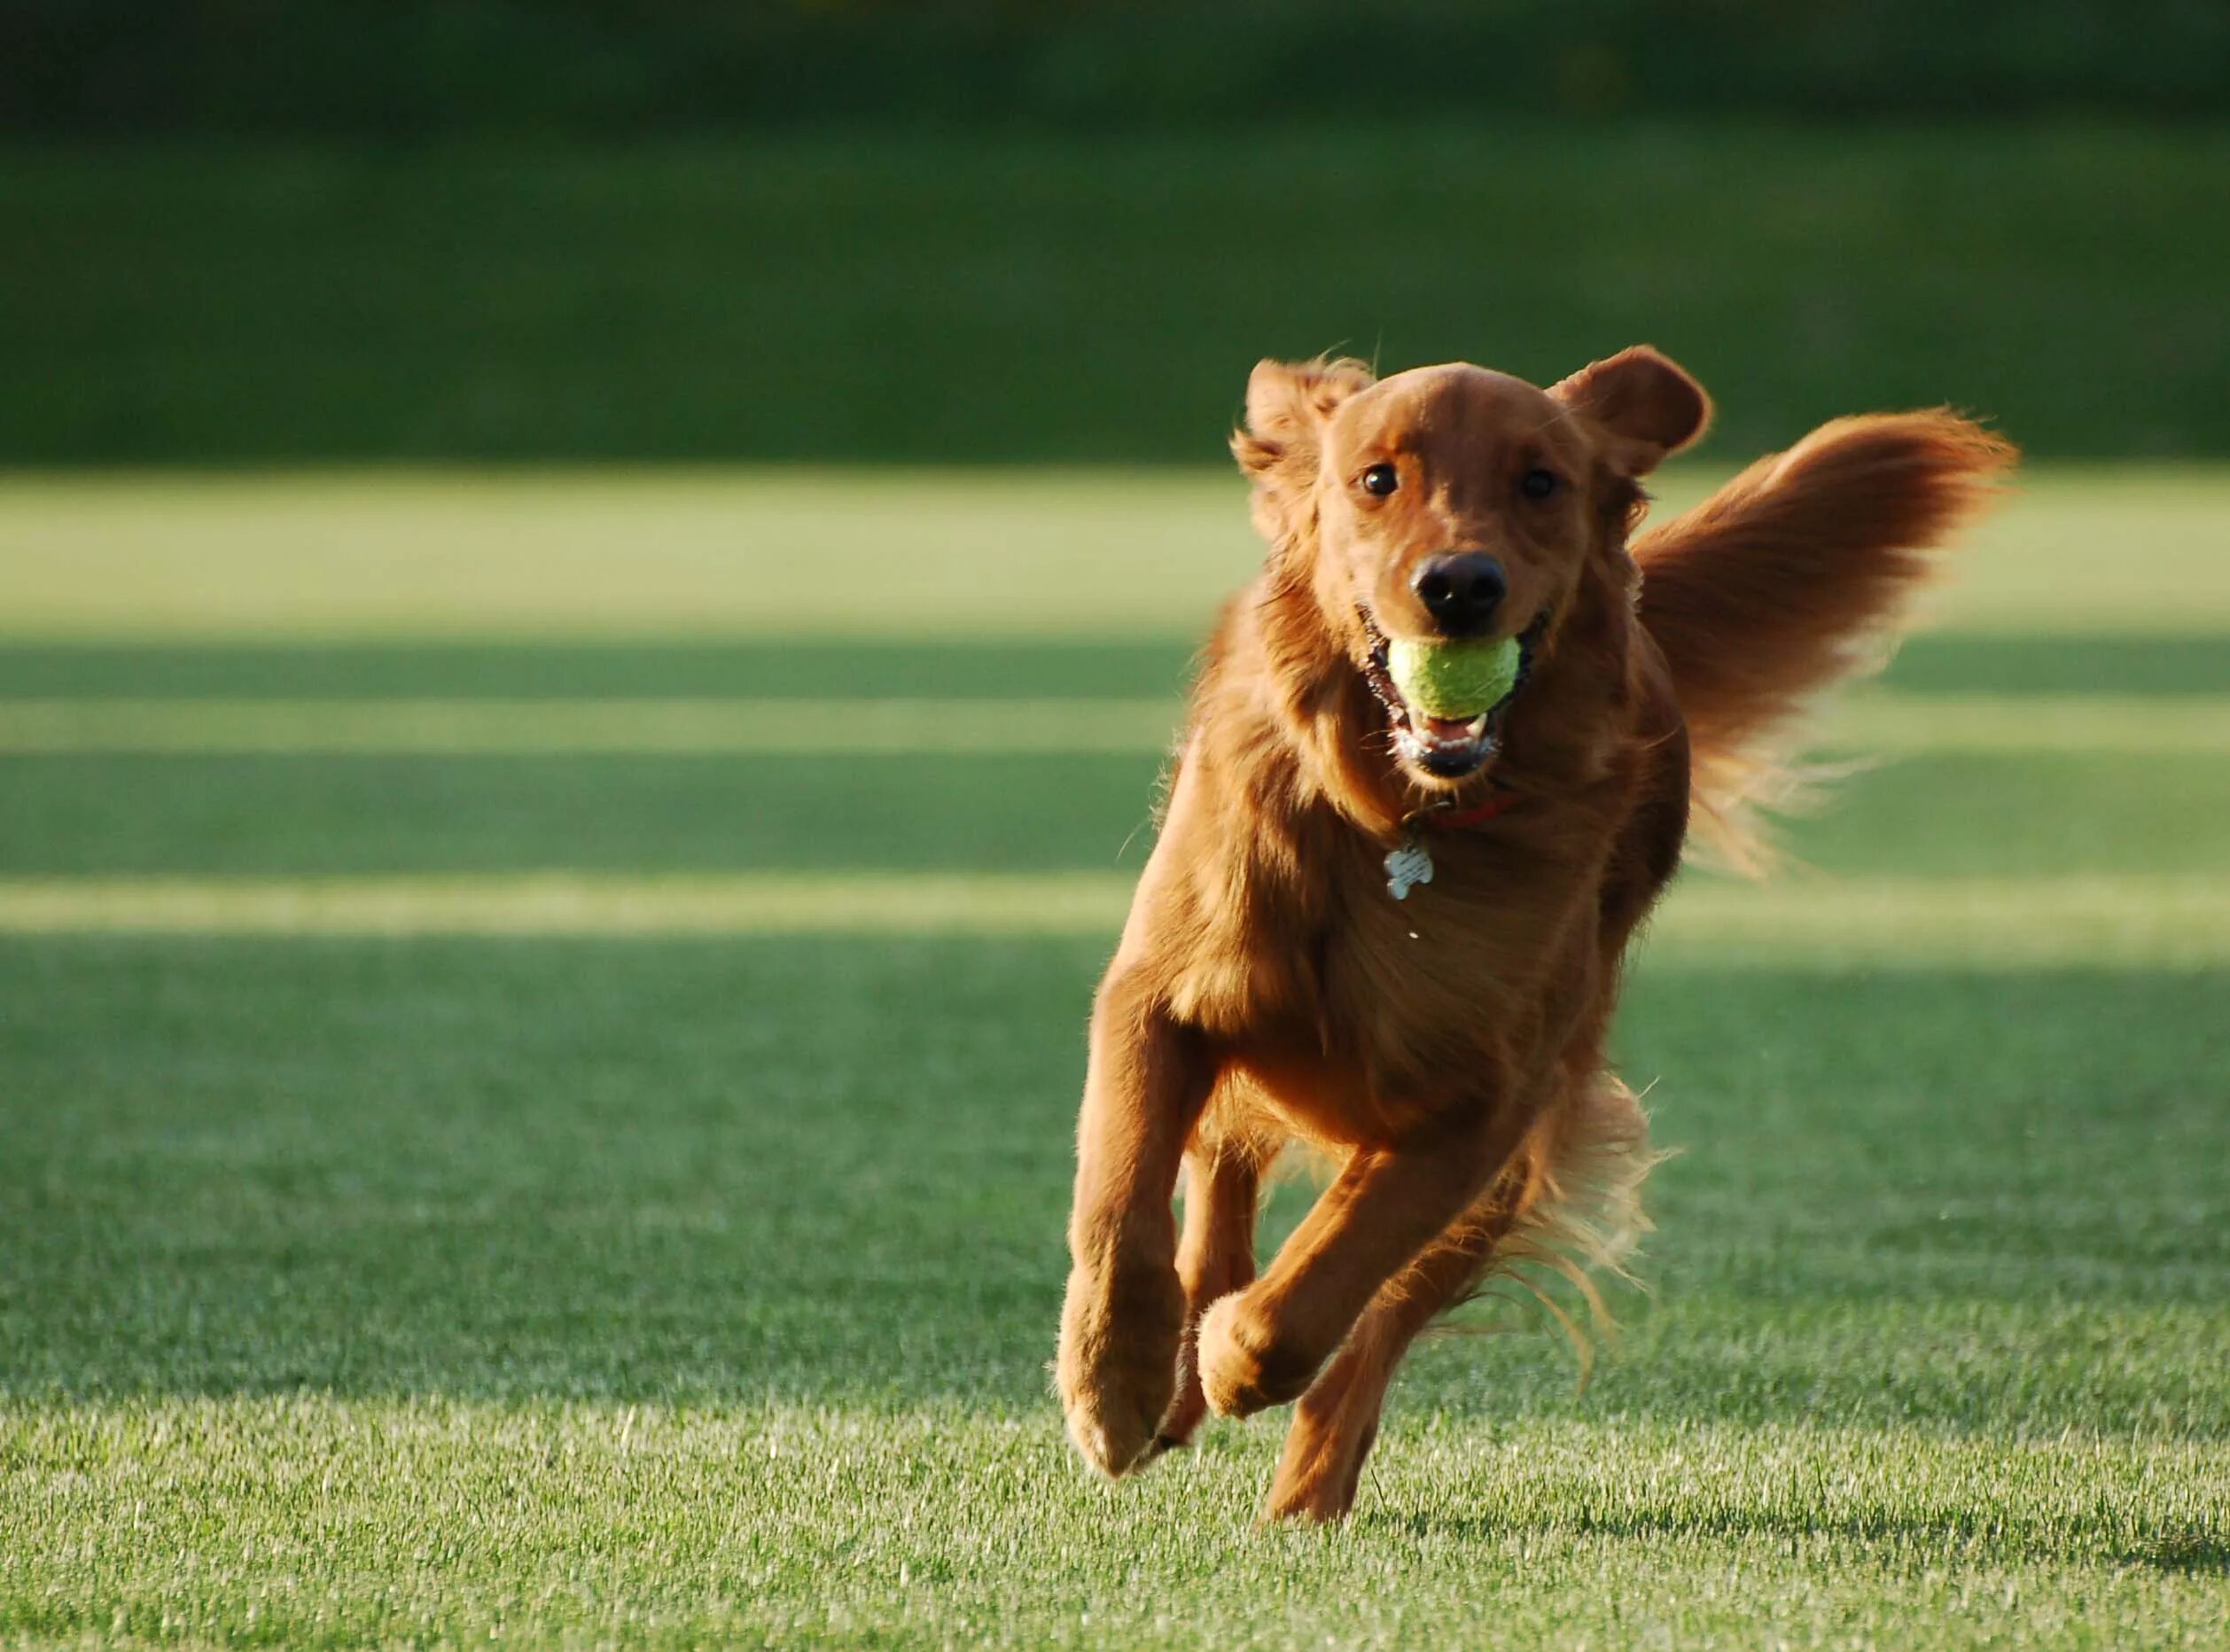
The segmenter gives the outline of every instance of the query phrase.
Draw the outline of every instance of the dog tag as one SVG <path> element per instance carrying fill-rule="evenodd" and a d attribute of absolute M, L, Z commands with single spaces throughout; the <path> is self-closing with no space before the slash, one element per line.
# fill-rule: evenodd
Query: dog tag
<path fill-rule="evenodd" d="M 1388 891 L 1395 900 L 1404 900 L 1413 887 L 1432 882 L 1434 867 L 1431 855 L 1420 840 L 1412 836 L 1386 855 L 1384 862 L 1388 880 Z"/>

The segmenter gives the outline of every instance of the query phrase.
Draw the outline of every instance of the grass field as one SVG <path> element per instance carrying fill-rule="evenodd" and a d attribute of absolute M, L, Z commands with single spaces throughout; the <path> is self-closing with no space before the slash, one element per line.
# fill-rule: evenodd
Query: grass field
<path fill-rule="evenodd" d="M 1539 1312 L 1504 1304 L 1423 1349 L 1404 1374 L 1354 1521 L 1337 1532 L 1256 1530 L 1279 1420 L 1210 1430 L 1198 1449 L 1118 1490 L 1091 1482 L 1066 1448 L 1047 1385 L 1085 1006 L 1148 840 L 1148 802 L 1191 639 L 1250 557 L 1235 481 L 1201 477 L 659 476 L 12 481 L 0 495 L 0 1644 L 575 1644 L 2221 1647 L 2230 1612 L 2230 473 L 2044 471 L 1988 530 L 1926 635 L 1830 729 L 1830 748 L 1880 756 L 1789 836 L 1801 865 L 1762 889 L 1691 876 L 1643 957 L 1618 1044 L 1667 1146 L 1641 1292 L 1616 1294 L 1626 1333 L 1587 1384 Z"/>

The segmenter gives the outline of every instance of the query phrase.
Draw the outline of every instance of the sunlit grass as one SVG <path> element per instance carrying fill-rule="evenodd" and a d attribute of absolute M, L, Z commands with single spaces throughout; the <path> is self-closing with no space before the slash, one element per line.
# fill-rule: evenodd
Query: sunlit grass
<path fill-rule="evenodd" d="M 711 635 L 1196 635 L 1259 560 L 1237 477 L 1208 471 L 1097 474 L 804 471 L 396 474 L 389 477 L 12 479 L 0 493 L 0 634 L 19 639 Z M 2115 635 L 2230 625 L 2230 472 L 2206 467 L 2096 470 L 2044 466 L 2027 475 L 1978 534 L 1938 607 L 1942 622 L 1969 628 Z M 1665 510 L 1698 498 L 1719 472 L 1688 468 L 1663 483 Z M 841 697 L 840 674 L 823 691 Z"/>
<path fill-rule="evenodd" d="M 2220 1624 L 2212 1516 L 2230 1491 L 2220 1453 L 2183 1444 L 2107 1448 L 2081 1438 L 2038 1442 L 2014 1452 L 1901 1428 L 1626 1424 L 1606 1453 L 1602 1424 L 1485 1422 L 1400 1430 L 1375 1461 L 1369 1501 L 1345 1535 L 1255 1530 L 1251 1502 L 1271 1460 L 1265 1430 L 1168 1463 L 1121 1492 L 1086 1484 L 1044 1415 L 979 1406 L 513 1404 L 382 1398 L 339 1403 L 312 1399 L 144 1401 L 50 1412 L 9 1439 L 19 1476 L 63 1479 L 40 1542 L 74 1547 L 92 1562 L 12 1617 L 17 1630 L 71 1637 L 87 1625 L 133 1643 L 181 1636 L 308 1645 L 431 1638 L 500 1642 L 551 1633 L 632 1643 L 1086 1645 L 1627 1645 L 1668 1632 L 1680 1647 L 1758 1644 L 1994 1646 L 2045 1630 L 2054 1646 L 2200 1645 Z M 148 1500 L 121 1463 L 138 1462 L 162 1493 Z M 394 1487 L 415 1486 L 411 1517 L 394 1518 Z"/>
<path fill-rule="evenodd" d="M 1127 908 L 1133 879 L 1122 873 L 954 874 L 923 872 L 644 877 L 541 875 L 322 878 L 65 877 L 0 881 L 0 932 L 301 936 L 458 936 L 915 935 L 1099 937 L 1111 946 Z M 2196 965 L 2230 962 L 2230 877 L 2100 876 L 2058 878 L 1824 877 L 1799 872 L 1763 886 L 1694 877 L 1678 889 L 1653 923 L 1643 954 L 1649 960 L 1761 959 L 1893 969 L 1964 962 L 2005 967 Z M 1429 888 L 1410 897 L 1418 926 L 1435 921 Z"/>

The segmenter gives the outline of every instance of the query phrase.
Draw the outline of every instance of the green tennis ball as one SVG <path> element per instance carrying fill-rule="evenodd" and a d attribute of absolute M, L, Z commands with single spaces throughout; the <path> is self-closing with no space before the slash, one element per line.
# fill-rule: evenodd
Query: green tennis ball
<path fill-rule="evenodd" d="M 1522 649 L 1515 637 L 1496 642 L 1439 642 L 1398 640 L 1389 643 L 1388 671 L 1407 704 L 1434 718 L 1470 718 L 1487 711 L 1507 697 L 1516 686 L 1522 661 Z"/>

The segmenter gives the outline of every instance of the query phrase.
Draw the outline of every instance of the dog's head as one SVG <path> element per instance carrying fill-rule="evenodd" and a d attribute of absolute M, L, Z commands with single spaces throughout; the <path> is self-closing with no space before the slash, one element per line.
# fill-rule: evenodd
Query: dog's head
<path fill-rule="evenodd" d="M 1546 389 L 1467 363 L 1421 368 L 1376 380 L 1357 362 L 1259 363 L 1248 384 L 1246 428 L 1233 437 L 1233 451 L 1255 484 L 1255 521 L 1279 550 L 1283 588 L 1296 599 L 1303 585 L 1340 650 L 1384 705 L 1398 759 L 1413 778 L 1429 785 L 1454 784 L 1480 771 L 1493 755 L 1501 722 L 1596 558 L 1623 557 L 1623 529 L 1639 495 L 1638 479 L 1700 433 L 1711 413 L 1706 395 L 1685 371 L 1649 347 L 1634 347 Z M 1500 704 L 1468 719 L 1435 718 L 1405 699 L 1386 667 L 1390 643 L 1492 642 L 1515 638 L 1522 652 L 1516 684 Z"/>

